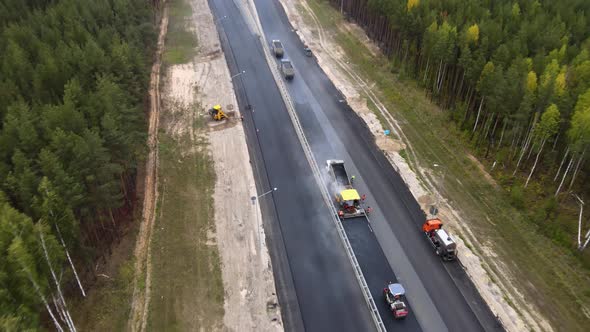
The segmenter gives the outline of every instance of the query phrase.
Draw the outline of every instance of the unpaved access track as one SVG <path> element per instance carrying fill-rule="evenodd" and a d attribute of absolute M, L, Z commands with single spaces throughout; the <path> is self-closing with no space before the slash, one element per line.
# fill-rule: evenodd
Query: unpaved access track
<path fill-rule="evenodd" d="M 160 103 L 160 75 L 161 61 L 168 24 L 168 9 L 164 7 L 162 14 L 154 64 L 151 71 L 149 93 L 150 99 L 148 137 L 148 153 L 145 168 L 145 178 L 143 192 L 142 219 L 135 249 L 135 276 L 133 282 L 133 295 L 131 311 L 129 322 L 129 331 L 141 331 L 145 329 L 145 325 L 150 293 L 150 240 L 155 218 L 155 211 L 158 194 L 157 190 L 158 184 L 158 138 Z"/>

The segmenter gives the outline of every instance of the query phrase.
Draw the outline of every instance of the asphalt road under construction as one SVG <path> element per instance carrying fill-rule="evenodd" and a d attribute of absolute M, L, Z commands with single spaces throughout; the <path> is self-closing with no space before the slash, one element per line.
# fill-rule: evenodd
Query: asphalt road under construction
<path fill-rule="evenodd" d="M 295 68 L 295 79 L 286 85 L 317 163 L 324 170 L 326 159 L 343 159 L 349 175 L 355 175 L 355 188 L 367 197 L 366 205 L 371 206 L 370 224 L 366 218 L 345 219 L 343 224 L 387 331 L 499 331 L 503 330 L 457 261 L 443 264 L 419 229 L 425 217 L 403 181 L 375 145 L 370 131 L 346 103 L 343 97 L 313 59 L 304 55 L 302 43 L 292 28 L 278 0 L 254 0 L 267 41 L 280 38 L 285 48 L 285 57 L 291 60 Z M 328 209 L 325 204 L 290 119 L 288 112 L 264 55 L 270 45 L 263 45 L 236 2 L 241 0 L 209 0 L 231 72 L 234 86 L 244 121 L 251 159 L 259 192 L 265 192 L 276 186 L 278 190 L 260 200 L 264 222 L 285 328 L 290 331 L 373 331 L 375 326 Z M 382 290 L 389 281 L 402 283 L 406 289 L 410 314 L 405 320 L 394 321 L 382 298 Z"/>

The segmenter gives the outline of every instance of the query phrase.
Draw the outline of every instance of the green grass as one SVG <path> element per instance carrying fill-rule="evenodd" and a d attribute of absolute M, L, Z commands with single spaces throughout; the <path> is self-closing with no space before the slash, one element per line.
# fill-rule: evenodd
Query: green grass
<path fill-rule="evenodd" d="M 500 187 L 490 184 L 483 176 L 476 164 L 469 158 L 470 144 L 465 140 L 464 135 L 449 119 L 448 112 L 441 110 L 427 99 L 422 88 L 414 81 L 401 79 L 396 73 L 404 70 L 392 70 L 392 63 L 382 56 L 374 57 L 354 34 L 338 28 L 342 20 L 338 12 L 325 1 L 307 0 L 323 27 L 345 51 L 347 60 L 362 77 L 376 83 L 379 97 L 400 124 L 418 158 L 418 163 L 423 167 L 431 168 L 434 163 L 442 165 L 445 175 L 438 189 L 465 218 L 462 222 L 468 225 L 476 235 L 477 239 L 462 235 L 470 241 L 492 249 L 514 274 L 517 280 L 513 280 L 524 292 L 527 300 L 534 302 L 557 330 L 572 331 L 582 331 L 586 329 L 590 319 L 582 313 L 581 306 L 590 308 L 590 273 L 568 249 L 556 244 L 544 236 L 546 224 L 529 222 L 529 216 L 512 206 L 514 197 Z M 486 256 L 486 252 L 473 248 L 489 262 L 496 258 Z M 304 15 L 304 20 L 310 20 L 310 15 Z M 515 307 L 519 308 L 519 303 L 514 303 Z M 408 160 L 406 152 L 403 156 Z M 524 201 L 526 205 L 526 191 Z"/>
<path fill-rule="evenodd" d="M 134 249 L 139 222 L 135 222 L 133 227 L 127 235 L 123 236 L 121 242 L 114 248 L 106 268 L 100 270 L 95 283 L 90 287 L 86 284 L 87 298 L 68 303 L 76 326 L 79 331 L 125 331 L 127 326 L 131 308 L 132 290 L 134 271 Z"/>
<path fill-rule="evenodd" d="M 170 0 L 167 5 L 169 6 L 169 17 L 168 28 L 165 42 L 166 48 L 163 54 L 163 61 L 165 65 L 183 64 L 189 62 L 196 53 L 198 44 L 197 37 L 194 33 L 188 30 L 190 22 L 192 19 L 192 8 L 186 0 Z"/>
<path fill-rule="evenodd" d="M 151 297 L 147 322 L 147 331 L 203 331 L 220 330 L 222 325 L 224 292 L 221 274 L 221 264 L 217 246 L 211 239 L 215 231 L 213 198 L 215 175 L 213 162 L 208 152 L 208 142 L 204 135 L 206 129 L 205 120 L 201 117 L 192 118 L 189 114 L 193 114 L 199 105 L 183 108 L 178 104 L 168 104 L 164 101 L 161 117 L 161 127 L 159 131 L 158 198 L 155 223 L 151 243 Z M 196 35 L 188 30 L 193 10 L 186 0 L 172 0 L 169 4 L 169 24 L 163 61 L 168 65 L 188 63 L 198 52 Z M 194 142 L 187 131 L 183 134 L 168 132 L 164 129 L 170 121 L 175 122 L 182 121 L 184 126 L 194 134 Z"/>
<path fill-rule="evenodd" d="M 408 163 L 411 161 L 408 158 L 407 151 L 404 149 L 403 149 L 399 151 L 399 155 Z"/>
<path fill-rule="evenodd" d="M 151 245 L 152 251 L 152 291 L 148 324 L 148 331 L 191 331 L 200 330 L 209 331 L 218 328 L 223 316 L 223 286 L 221 277 L 220 260 L 216 244 L 208 242 L 208 237 L 214 230 L 213 194 L 215 179 L 213 163 L 207 152 L 207 141 L 191 142 L 189 137 L 173 138 L 166 134 L 160 134 L 159 157 L 159 198 L 157 216 Z"/>

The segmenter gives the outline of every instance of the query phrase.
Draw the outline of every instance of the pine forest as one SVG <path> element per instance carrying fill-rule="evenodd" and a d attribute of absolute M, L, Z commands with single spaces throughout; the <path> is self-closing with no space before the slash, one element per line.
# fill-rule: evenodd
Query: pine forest
<path fill-rule="evenodd" d="M 74 327 L 64 299 L 66 292 L 84 294 L 84 288 L 78 279 L 93 272 L 92 263 L 104 255 L 119 235 L 121 224 L 132 219 L 136 170 L 145 152 L 146 131 L 145 108 L 149 75 L 156 38 L 154 12 L 150 1 L 134 0 L 1 0 L 0 8 L 0 205 L 0 330 L 7 331 L 37 330 L 42 324 L 59 330 Z"/>
<path fill-rule="evenodd" d="M 391 60 L 392 70 L 419 83 L 433 100 L 448 114 L 449 121 L 457 127 L 480 159 L 489 164 L 495 177 L 510 191 L 517 207 L 528 211 L 532 221 L 539 224 L 541 231 L 558 243 L 575 251 L 585 248 L 588 242 L 583 241 L 573 248 L 578 230 L 578 201 L 571 195 L 588 196 L 588 149 L 590 142 L 590 1 L 582 0 L 549 1 L 537 0 L 475 0 L 471 1 L 457 0 L 442 1 L 422 0 L 329 0 L 332 5 L 361 26 Z M 547 221 L 556 218 L 569 219 L 558 224 Z"/>

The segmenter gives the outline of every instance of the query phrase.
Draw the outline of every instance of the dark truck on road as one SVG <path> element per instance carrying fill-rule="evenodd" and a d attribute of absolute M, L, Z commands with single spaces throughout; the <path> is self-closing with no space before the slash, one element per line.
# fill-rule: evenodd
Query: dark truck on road
<path fill-rule="evenodd" d="M 284 48 L 280 40 L 272 40 L 272 49 L 275 56 L 279 58 L 283 57 L 284 53 Z"/>
<path fill-rule="evenodd" d="M 282 74 L 285 78 L 285 79 L 290 80 L 294 78 L 294 73 L 295 75 L 294 69 L 290 60 L 285 59 L 281 59 L 279 66 L 279 68 Z"/>

